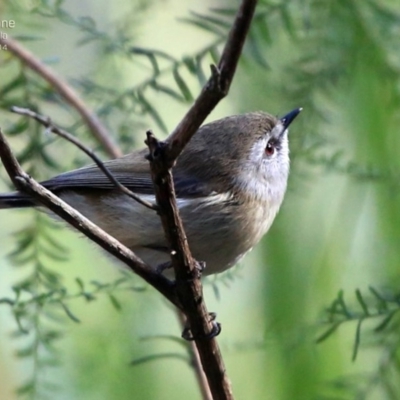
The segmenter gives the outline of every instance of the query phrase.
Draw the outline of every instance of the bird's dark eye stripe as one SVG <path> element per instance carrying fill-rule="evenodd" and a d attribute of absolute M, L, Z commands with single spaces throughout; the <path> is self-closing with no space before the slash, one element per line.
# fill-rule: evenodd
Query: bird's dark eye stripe
<path fill-rule="evenodd" d="M 271 138 L 268 142 L 269 143 L 273 146 L 278 150 L 281 148 L 281 142 L 280 140 L 275 138 Z"/>
<path fill-rule="evenodd" d="M 280 143 L 278 142 L 280 141 L 274 138 L 270 138 L 272 139 L 269 139 L 268 143 L 275 147 L 278 147 Z"/>

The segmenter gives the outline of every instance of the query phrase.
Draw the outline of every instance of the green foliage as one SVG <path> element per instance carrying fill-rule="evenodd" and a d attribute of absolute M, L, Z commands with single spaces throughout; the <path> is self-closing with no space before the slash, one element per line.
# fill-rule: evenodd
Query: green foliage
<path fill-rule="evenodd" d="M 263 109 L 279 113 L 301 105 L 305 110 L 297 122 L 291 142 L 294 175 L 282 214 L 265 242 L 266 260 L 258 259 L 257 264 L 270 267 L 255 283 L 265 282 L 255 304 L 246 304 L 246 311 L 228 310 L 244 319 L 257 310 L 256 324 L 247 326 L 251 339 L 225 344 L 229 358 L 241 350 L 262 378 L 253 380 L 273 399 L 394 399 L 399 397 L 398 320 L 399 299 L 397 294 L 399 222 L 396 200 L 399 183 L 398 141 L 400 60 L 397 49 L 400 30 L 400 9 L 394 1 L 263 0 L 259 4 L 230 99 L 240 111 Z M 131 12 L 105 27 L 90 12 L 72 9 L 67 1 L 43 1 L 6 3 L 5 14 L 18 20 L 18 30 L 13 36 L 28 46 L 42 44 L 55 27 L 68 33 L 59 40 L 69 42 L 71 32 L 76 34 L 74 55 L 77 59 L 86 51 L 96 53 L 96 61 L 89 72 L 63 74 L 114 135 L 115 139 L 127 152 L 140 141 L 132 133 L 144 131 L 150 125 L 165 133 L 170 130 L 169 107 L 181 107 L 182 112 L 190 105 L 209 75 L 209 64 L 217 63 L 236 9 L 231 3 L 219 3 L 209 10 L 178 13 L 189 34 L 195 30 L 205 35 L 206 41 L 177 56 L 177 42 L 164 49 L 156 44 L 146 48 L 139 39 L 145 19 L 151 19 L 146 2 L 135 4 Z M 19 395 L 34 399 L 53 397 L 58 389 L 46 377 L 44 372 L 63 364 L 58 349 L 68 321 L 76 323 L 84 319 L 70 304 L 75 298 L 93 302 L 105 297 L 117 312 L 127 308 L 117 292 L 144 289 L 133 286 L 127 275 L 110 282 L 76 280 L 71 289 L 53 267 L 68 260 L 70 250 L 56 238 L 59 226 L 40 213 L 34 213 L 15 234 L 15 245 L 10 254 L 11 261 L 25 276 L 13 286 L 13 295 L 0 298 L 0 304 L 9 308 L 15 319 L 14 339 L 29 338 L 17 351 L 17 357 L 32 362 L 33 373 L 18 390 Z M 103 152 L 81 123 L 75 111 L 45 82 L 8 52 L 1 55 L 0 113 L 2 125 L 25 168 L 36 178 L 44 178 L 87 161 L 81 155 L 47 134 L 35 122 L 7 113 L 10 106 L 28 107 L 45 114 L 51 109 L 51 119 Z M 349 303 L 341 291 L 324 314 L 318 349 L 332 345 L 335 350 L 314 358 L 314 348 L 303 344 L 311 336 L 302 324 L 311 320 L 314 326 L 315 315 L 329 300 L 331 291 L 337 291 L 339 276 L 352 261 L 350 254 L 366 195 L 354 194 L 361 187 L 374 193 L 377 212 L 373 216 L 384 233 L 371 248 L 381 255 L 375 267 L 385 271 L 384 284 L 390 283 L 394 292 L 355 290 L 355 303 Z M 321 227 L 330 216 L 330 204 L 315 217 L 307 217 L 307 209 L 317 213 L 321 197 L 312 203 L 311 188 L 315 180 L 334 176 L 334 189 L 322 197 L 336 198 L 338 182 L 350 182 L 338 213 L 328 235 Z M 186 367 L 190 360 L 179 351 L 157 348 L 154 352 L 132 356 L 135 371 L 157 364 L 149 361 L 180 359 Z M 241 279 L 237 283 L 237 270 L 208 280 L 216 298 L 225 303 L 224 289 L 236 290 L 248 276 L 239 269 Z M 45 60 L 61 70 L 66 61 L 58 56 L 59 48 L 43 51 L 39 46 L 35 48 Z M 338 355 L 340 335 L 349 325 L 354 349 L 346 345 L 343 360 Z M 368 371 L 352 370 L 372 348 L 375 356 Z M 302 208 L 293 206 L 295 196 L 310 198 L 310 206 Z M 242 398 L 261 398 L 247 383 Z M 146 340 L 172 338 L 166 333 L 146 336 Z M 370 218 L 367 228 L 358 228 L 364 234 L 375 229 Z M 310 282 L 310 276 L 323 275 L 325 282 Z M 265 330 L 268 325 L 268 336 L 260 339 L 257 335 Z M 250 358 L 251 349 L 256 349 L 257 359 Z M 353 359 L 352 367 L 345 368 L 345 361 Z M 241 297 L 242 305 L 253 290 Z M 240 361 L 238 376 L 245 375 Z M 264 316 L 260 304 L 267 306 Z M 116 388 L 125 387 L 117 380 Z M 316 263 L 321 269 L 311 270 Z M 129 79 L 123 74 L 128 68 Z"/>
<path fill-rule="evenodd" d="M 357 289 L 355 293 L 358 304 L 358 308 L 351 308 L 345 303 L 343 291 L 340 291 L 337 297 L 326 311 L 327 324 L 329 325 L 328 329 L 317 338 L 317 343 L 324 341 L 330 336 L 345 322 L 357 322 L 352 360 L 355 361 L 359 350 L 361 334 L 361 326 L 364 321 L 370 319 L 378 319 L 378 323 L 374 328 L 374 332 L 382 332 L 391 325 L 397 325 L 393 320 L 400 308 L 400 300 L 399 295 L 389 293 L 384 295 L 380 293 L 372 287 L 369 287 L 372 297 L 367 299 L 362 295 L 361 291 Z M 393 326 L 390 326 L 392 330 Z"/>
<path fill-rule="evenodd" d="M 22 252 L 27 251 L 32 247 L 35 254 L 21 259 L 18 251 L 10 255 L 15 265 L 33 263 L 33 272 L 22 281 L 13 286 L 14 298 L 6 297 L 0 299 L 0 304 L 6 304 L 10 307 L 18 328 L 11 334 L 14 339 L 29 338 L 29 344 L 16 351 L 16 357 L 22 359 L 28 359 L 32 361 L 33 374 L 29 380 L 17 389 L 18 395 L 25 395 L 33 399 L 40 399 L 54 396 L 57 391 L 61 389 L 58 385 L 54 385 L 43 378 L 46 374 L 44 369 L 57 367 L 62 364 L 56 342 L 63 338 L 66 318 L 75 323 L 81 323 L 80 319 L 71 309 L 69 304 L 72 300 L 83 299 L 88 302 L 97 300 L 98 296 L 107 296 L 111 304 L 118 312 L 123 308 L 115 293 L 126 291 L 141 292 L 144 288 L 133 285 L 131 275 L 126 272 L 121 273 L 121 277 L 112 282 L 104 282 L 92 281 L 88 288 L 80 278 L 76 278 L 77 287 L 73 292 L 61 283 L 60 276 L 44 266 L 41 260 L 43 254 L 60 263 L 60 243 L 55 244 L 58 253 L 43 251 L 43 247 L 37 245 L 40 240 L 34 239 L 32 243 L 24 247 L 21 240 L 18 244 Z"/>
<path fill-rule="evenodd" d="M 355 323 L 355 335 L 354 339 L 352 361 L 355 362 L 360 349 L 362 340 L 368 343 L 368 348 L 380 348 L 379 360 L 374 364 L 373 370 L 362 379 L 352 381 L 349 377 L 342 377 L 335 381 L 332 386 L 341 387 L 343 397 L 337 398 L 368 399 L 372 389 L 380 389 L 389 399 L 397 397 L 398 389 L 398 376 L 400 372 L 399 353 L 400 338 L 398 334 L 399 324 L 398 312 L 400 311 L 400 299 L 399 294 L 388 291 L 382 292 L 370 286 L 368 295 L 364 295 L 357 289 L 355 293 L 357 304 L 349 304 L 345 301 L 343 291 L 339 292 L 337 297 L 325 312 L 325 323 L 328 327 L 317 339 L 317 343 L 321 343 L 333 335 L 339 327 L 346 323 Z M 368 332 L 364 332 L 363 326 L 370 321 Z"/>

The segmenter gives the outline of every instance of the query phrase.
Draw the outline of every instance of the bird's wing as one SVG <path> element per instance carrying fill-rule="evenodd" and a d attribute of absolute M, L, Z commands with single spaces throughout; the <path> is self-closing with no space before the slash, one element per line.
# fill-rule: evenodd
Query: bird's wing
<path fill-rule="evenodd" d="M 90 166 L 64 173 L 41 183 L 44 186 L 55 193 L 65 190 L 88 190 L 92 189 L 107 190 L 111 190 L 116 187 L 103 172 L 95 165 Z M 118 159 L 108 161 L 104 163 L 107 168 L 120 183 L 136 193 L 153 195 L 154 191 L 148 163 L 144 158 L 143 162 L 137 162 L 137 155 L 135 156 L 128 156 Z M 186 176 L 179 168 L 175 168 L 173 172 L 176 195 L 180 198 L 189 198 L 208 196 L 213 190 L 196 178 Z"/>
<path fill-rule="evenodd" d="M 109 179 L 99 168 L 90 166 L 64 173 L 40 183 L 50 190 L 56 192 L 72 189 L 79 189 L 83 190 L 88 189 L 110 190 L 116 187 Z M 117 180 L 123 185 L 135 192 L 143 194 L 151 194 L 153 193 L 151 180 L 149 174 L 143 173 L 138 173 L 126 171 L 113 171 L 112 167 L 108 166 L 108 169 Z"/>

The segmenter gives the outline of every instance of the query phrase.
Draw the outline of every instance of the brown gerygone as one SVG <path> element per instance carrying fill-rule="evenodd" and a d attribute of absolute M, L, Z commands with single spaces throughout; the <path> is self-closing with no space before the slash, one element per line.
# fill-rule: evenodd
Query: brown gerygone
<path fill-rule="evenodd" d="M 288 127 L 302 109 L 296 109 L 279 119 L 262 111 L 224 118 L 201 127 L 179 157 L 173 171 L 177 201 L 192 252 L 195 258 L 206 263 L 205 274 L 219 273 L 232 266 L 261 239 L 270 227 L 281 205 L 286 189 L 289 171 Z M 156 267 L 169 261 L 169 252 L 159 216 L 155 212 L 118 191 L 97 166 L 92 165 L 59 175 L 41 184 L 52 191 L 95 223 L 128 247 L 149 264 Z M 122 184 L 151 202 L 155 202 L 153 187 L 148 162 L 145 157 L 149 150 L 144 149 L 114 160 L 106 161 L 105 165 Z M 27 194 L 15 192 L 0 196 L 0 208 L 29 207 L 38 205 Z"/>

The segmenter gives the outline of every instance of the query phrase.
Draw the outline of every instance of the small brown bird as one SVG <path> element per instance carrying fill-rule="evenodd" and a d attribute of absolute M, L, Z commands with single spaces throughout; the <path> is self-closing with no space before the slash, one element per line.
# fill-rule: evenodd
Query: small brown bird
<path fill-rule="evenodd" d="M 223 271 L 237 263 L 263 236 L 269 229 L 283 201 L 289 172 L 288 127 L 302 109 L 296 109 L 279 119 L 262 111 L 224 118 L 201 127 L 185 148 L 173 169 L 173 173 L 178 205 L 193 255 L 197 260 L 206 262 L 205 275 Z M 160 219 L 156 212 L 147 208 L 119 191 L 95 164 L 65 173 L 41 183 L 133 251 L 146 262 L 155 267 L 169 261 L 169 254 Z M 150 202 L 156 202 L 148 162 L 145 157 L 149 150 L 144 149 L 104 163 L 119 182 Z M 28 195 L 17 192 L 0 195 L 0 209 L 38 206 Z"/>

